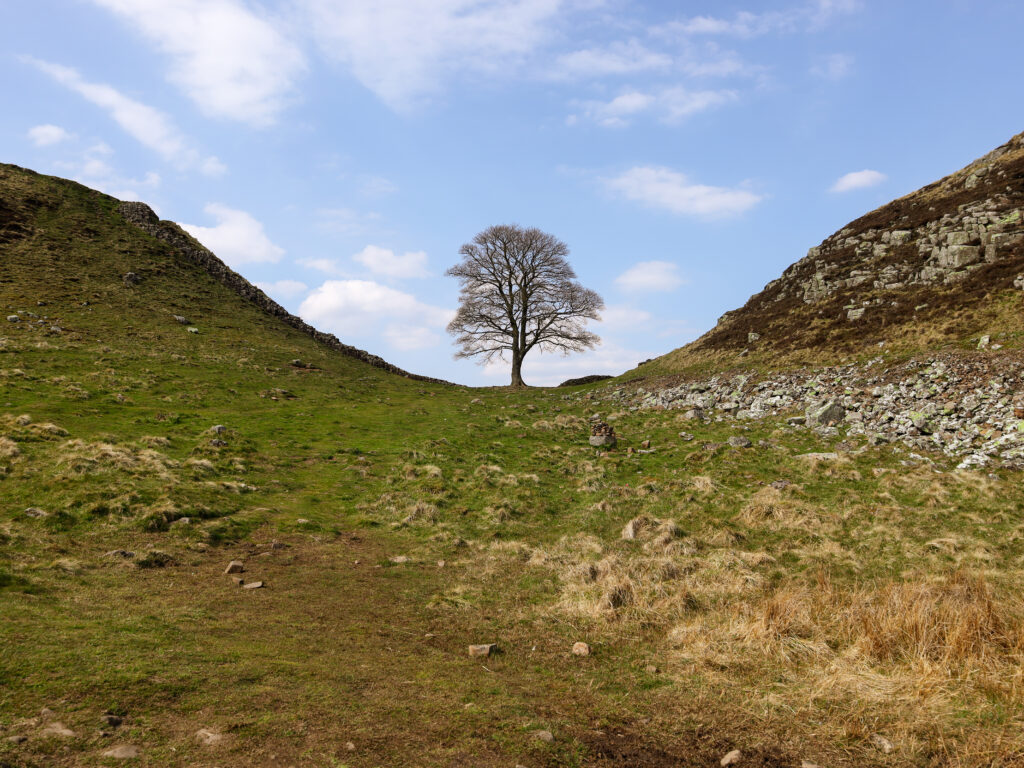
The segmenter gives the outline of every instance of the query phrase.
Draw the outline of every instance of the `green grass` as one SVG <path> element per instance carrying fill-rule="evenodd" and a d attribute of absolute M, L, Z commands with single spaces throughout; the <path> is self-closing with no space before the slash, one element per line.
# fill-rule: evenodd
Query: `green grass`
<path fill-rule="evenodd" d="M 470 390 L 397 378 L 323 348 L 234 296 L 205 274 L 119 220 L 111 200 L 73 185 L 6 170 L 0 176 L 5 203 L 32 223 L 32 236 L 5 245 L 0 308 L 50 315 L 44 326 L 10 323 L 0 328 L 0 431 L 17 448 L 0 454 L 0 719 L 4 735 L 29 735 L 24 745 L 0 739 L 0 766 L 105 765 L 101 752 L 114 743 L 138 743 L 150 765 L 609 765 L 710 764 L 732 748 L 779 763 L 1011 765 L 1021 754 L 1018 632 L 1024 615 L 1017 594 L 1024 554 L 1024 497 L 1018 473 L 953 473 L 949 464 L 904 466 L 907 455 L 871 447 L 833 464 L 810 465 L 796 456 L 833 447 L 811 433 L 775 423 L 679 423 L 674 412 L 610 412 L 583 397 L 591 389 Z M 886 652 L 857 650 L 867 637 L 845 618 L 895 585 L 937 586 L 936 610 L 985 602 L 949 581 L 956 572 L 983 576 L 994 617 L 956 659 L 939 663 L 929 637 L 917 648 L 890 637 Z M 615 425 L 623 449 L 600 457 L 587 444 L 587 420 L 595 408 Z M 624 524 L 640 515 L 677 524 L 667 541 L 621 539 Z M 246 561 L 246 580 L 265 580 L 265 590 L 240 591 L 222 571 L 231 558 Z M 70 741 L 41 736 L 43 706 L 78 734 Z M 503 653 L 481 662 L 467 658 L 467 644 L 498 641 Z M 99 715 L 108 710 L 126 717 L 121 730 L 100 737 Z M 885 733 L 899 748 L 888 758 L 869 745 L 873 732 Z M 741 431 L 757 447 L 703 449 Z M 200 727 L 225 735 L 215 748 L 195 741 Z M 603 608 L 614 585 L 627 589 L 628 601 Z M 145 276 L 141 286 L 125 289 L 119 276 L 130 270 Z M 202 332 L 193 336 L 170 315 L 186 314 Z M 590 657 L 569 655 L 577 639 L 591 644 Z M 625 454 L 648 438 L 655 453 Z M 537 728 L 556 734 L 551 745 L 532 737 Z M 781 478 L 791 485 L 775 494 L 764 489 Z"/>

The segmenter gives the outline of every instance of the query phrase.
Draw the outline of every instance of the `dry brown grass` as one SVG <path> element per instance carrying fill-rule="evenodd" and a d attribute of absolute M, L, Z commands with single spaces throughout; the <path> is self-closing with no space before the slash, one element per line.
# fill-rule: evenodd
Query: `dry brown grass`
<path fill-rule="evenodd" d="M 9 438 L 0 435 L 0 458 L 14 458 L 20 455 L 20 450 L 17 443 Z"/>
<path fill-rule="evenodd" d="M 156 451 L 149 449 L 137 450 L 129 446 L 116 445 L 108 442 L 89 442 L 82 440 L 70 440 L 60 447 L 58 462 L 64 476 L 77 476 L 89 473 L 109 471 L 121 471 L 134 474 L 152 474 L 168 480 L 174 478 L 170 470 L 179 467 L 178 462 Z"/>

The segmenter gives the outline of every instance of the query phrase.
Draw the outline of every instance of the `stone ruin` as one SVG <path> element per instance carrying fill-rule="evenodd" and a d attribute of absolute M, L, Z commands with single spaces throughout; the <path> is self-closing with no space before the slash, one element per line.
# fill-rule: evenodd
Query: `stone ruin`
<path fill-rule="evenodd" d="M 598 421 L 592 424 L 591 429 L 591 435 L 589 439 L 590 446 L 598 447 L 606 447 L 613 448 L 616 444 L 616 438 L 613 427 L 606 423 Z"/>

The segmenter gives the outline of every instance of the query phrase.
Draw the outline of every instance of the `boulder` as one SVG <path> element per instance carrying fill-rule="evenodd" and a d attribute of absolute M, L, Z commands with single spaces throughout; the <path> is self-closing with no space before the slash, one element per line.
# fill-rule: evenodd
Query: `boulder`
<path fill-rule="evenodd" d="M 809 426 L 830 426 L 841 423 L 845 418 L 845 409 L 841 404 L 834 400 L 826 400 L 808 408 L 805 413 L 805 423 Z"/>
<path fill-rule="evenodd" d="M 489 643 L 487 644 L 474 644 L 468 646 L 468 653 L 470 657 L 479 658 L 485 658 L 493 655 L 498 652 L 498 647 L 496 643 Z"/>

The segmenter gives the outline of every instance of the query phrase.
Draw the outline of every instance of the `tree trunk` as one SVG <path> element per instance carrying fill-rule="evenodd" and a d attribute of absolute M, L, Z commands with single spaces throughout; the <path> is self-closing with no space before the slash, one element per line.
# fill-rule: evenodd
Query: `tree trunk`
<path fill-rule="evenodd" d="M 522 359 L 518 352 L 514 351 L 513 352 L 511 380 L 511 386 L 517 388 L 526 386 L 521 374 Z"/>

